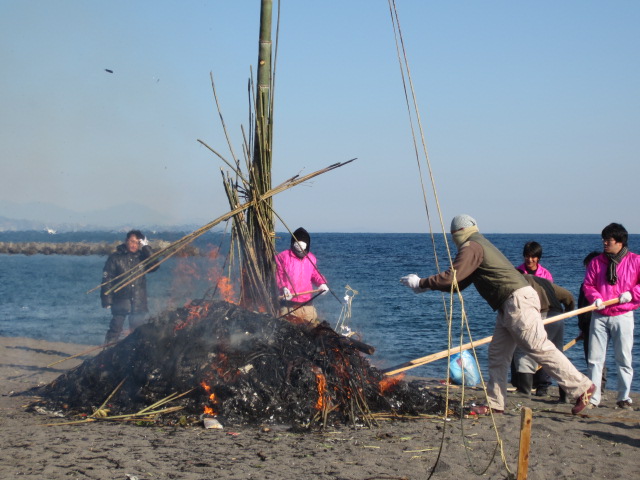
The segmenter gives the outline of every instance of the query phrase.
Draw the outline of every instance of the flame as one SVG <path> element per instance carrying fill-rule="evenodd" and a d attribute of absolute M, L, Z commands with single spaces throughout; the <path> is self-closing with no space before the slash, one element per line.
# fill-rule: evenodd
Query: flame
<path fill-rule="evenodd" d="M 209 396 L 209 400 L 212 404 L 216 404 L 217 400 L 215 395 L 216 394 L 211 391 L 211 386 L 209 385 L 204 381 L 203 380 L 200 384 L 206 392 L 210 394 Z M 215 411 L 212 407 L 204 405 L 204 414 L 211 415 L 216 415 Z"/>
<path fill-rule="evenodd" d="M 233 286 L 229 278 L 227 277 L 220 277 L 217 281 L 217 287 L 219 292 L 222 299 L 230 303 L 238 303 L 234 301 L 235 295 Z"/>
<path fill-rule="evenodd" d="M 177 323 L 174 329 L 174 333 L 184 328 L 193 323 L 196 323 L 200 320 L 207 315 L 208 311 L 211 306 L 210 302 L 206 302 L 199 304 L 195 304 L 187 303 L 184 307 L 188 312 L 187 318 L 181 322 Z"/>
<path fill-rule="evenodd" d="M 383 395 L 394 387 L 403 379 L 406 374 L 402 373 L 397 375 L 388 377 L 384 377 L 379 383 L 380 394 L 384 394 Z"/>
<path fill-rule="evenodd" d="M 316 378 L 318 395 L 318 399 L 315 406 L 316 410 L 323 410 L 325 406 L 326 402 L 326 378 L 321 372 L 316 372 Z"/>

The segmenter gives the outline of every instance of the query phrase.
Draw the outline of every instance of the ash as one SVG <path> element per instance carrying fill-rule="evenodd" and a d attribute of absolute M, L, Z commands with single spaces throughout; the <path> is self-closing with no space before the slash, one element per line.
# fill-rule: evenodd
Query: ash
<path fill-rule="evenodd" d="M 179 412 L 163 416 L 161 422 L 194 421 L 206 411 L 227 424 L 283 424 L 306 427 L 346 424 L 363 425 L 375 423 L 375 414 L 385 412 L 401 415 L 444 414 L 444 398 L 404 381 L 385 378 L 348 339 L 338 334 L 325 323 L 311 327 L 249 311 L 231 303 L 198 301 L 182 308 L 166 312 L 140 327 L 120 342 L 33 392 L 42 398 L 36 404 L 54 410 L 62 410 L 66 415 L 91 414 L 109 398 L 123 380 L 123 384 L 108 401 L 109 415 L 133 414 L 175 393 L 190 392 L 171 404 L 183 407 Z"/>

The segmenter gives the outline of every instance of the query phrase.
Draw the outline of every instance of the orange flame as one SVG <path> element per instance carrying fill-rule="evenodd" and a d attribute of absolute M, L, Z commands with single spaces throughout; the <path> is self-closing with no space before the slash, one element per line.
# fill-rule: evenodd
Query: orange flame
<path fill-rule="evenodd" d="M 205 317 L 211 305 L 209 302 L 198 304 L 186 304 L 184 307 L 188 312 L 187 318 L 183 321 L 177 324 L 174 328 L 174 333 L 179 330 L 180 330 L 193 323 L 195 323 Z"/>
<path fill-rule="evenodd" d="M 209 397 L 209 401 L 213 404 L 217 404 L 217 400 L 215 395 L 216 394 L 211 391 L 211 386 L 205 383 L 207 382 L 203 381 L 200 384 L 207 393 L 210 393 Z M 212 407 L 204 405 L 204 414 L 211 415 L 216 415 L 215 411 Z"/>
<path fill-rule="evenodd" d="M 235 294 L 233 286 L 229 278 L 227 277 L 220 277 L 217 281 L 217 287 L 219 292 L 222 299 L 230 303 L 236 303 L 234 299 L 235 298 Z"/>
<path fill-rule="evenodd" d="M 383 395 L 394 387 L 403 379 L 406 374 L 402 373 L 397 375 L 388 377 L 384 377 L 379 383 L 380 394 L 384 394 Z"/>
<path fill-rule="evenodd" d="M 328 406 L 327 385 L 326 377 L 317 366 L 313 366 L 312 370 L 316 377 L 318 397 L 315 407 L 318 410 L 322 410 Z"/>

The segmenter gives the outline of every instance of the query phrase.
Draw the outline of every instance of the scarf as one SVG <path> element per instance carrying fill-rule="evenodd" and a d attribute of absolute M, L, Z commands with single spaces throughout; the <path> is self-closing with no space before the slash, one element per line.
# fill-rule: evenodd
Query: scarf
<path fill-rule="evenodd" d="M 608 267 L 607 274 L 607 280 L 610 285 L 615 285 L 617 282 L 617 266 L 628 252 L 627 247 L 623 247 L 616 255 L 607 253 L 605 254 L 610 260 Z"/>
<path fill-rule="evenodd" d="M 467 241 L 470 236 L 474 233 L 479 232 L 478 226 L 471 226 L 462 229 L 452 234 L 453 243 L 454 242 L 458 248 Z"/>

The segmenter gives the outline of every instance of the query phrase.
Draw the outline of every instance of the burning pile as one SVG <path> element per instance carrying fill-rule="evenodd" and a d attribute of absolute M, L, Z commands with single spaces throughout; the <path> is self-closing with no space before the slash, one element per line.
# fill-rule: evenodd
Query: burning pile
<path fill-rule="evenodd" d="M 108 398 L 109 416 L 137 412 L 171 395 L 189 392 L 177 401 L 182 408 L 176 416 L 196 419 L 204 413 L 217 416 L 225 423 L 282 423 L 308 426 L 350 422 L 369 423 L 374 412 L 393 412 L 401 414 L 444 413 L 444 399 L 399 380 L 388 382 L 368 361 L 361 352 L 362 346 L 336 333 L 327 324 L 311 327 L 249 311 L 230 303 L 201 301 L 163 314 L 134 331 L 128 337 L 37 391 L 48 408 L 89 415 Z"/>

